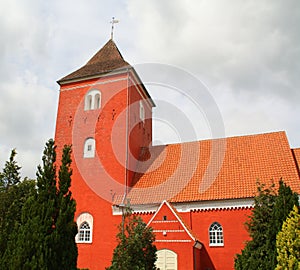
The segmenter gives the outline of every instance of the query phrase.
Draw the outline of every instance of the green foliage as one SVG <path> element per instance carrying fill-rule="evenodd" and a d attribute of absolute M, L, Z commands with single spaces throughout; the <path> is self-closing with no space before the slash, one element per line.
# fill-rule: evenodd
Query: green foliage
<path fill-rule="evenodd" d="M 5 166 L 2 173 L 0 173 L 0 192 L 4 190 L 9 188 L 10 186 L 15 185 L 19 183 L 21 178 L 19 170 L 20 172 L 21 167 L 18 166 L 16 160 L 15 162 L 16 151 L 14 148 L 11 152 L 11 153 L 10 157 L 8 161 L 6 161 Z"/>
<path fill-rule="evenodd" d="M 123 220 L 119 227 L 119 232 L 117 235 L 117 240 L 118 244 L 113 253 L 113 257 L 111 266 L 106 270 L 156 270 L 155 263 L 157 258 L 156 255 L 157 248 L 153 243 L 155 239 L 152 229 L 145 224 L 140 217 L 132 216 L 130 209 L 126 208 L 125 214 L 123 216 Z"/>
<path fill-rule="evenodd" d="M 298 212 L 298 207 L 294 206 L 292 211 L 290 212 L 289 216 L 283 224 L 282 229 L 277 235 L 276 241 L 277 253 L 278 253 L 277 258 L 278 263 L 276 269 L 277 270 L 283 270 L 287 269 L 292 270 L 300 270 L 300 215 Z"/>
<path fill-rule="evenodd" d="M 46 144 L 42 159 L 44 166 L 38 166 L 36 186 L 24 198 L 21 211 L 19 213 L 18 220 L 11 219 L 13 223 L 12 230 L 0 266 L 1 269 L 31 270 L 38 269 L 76 269 L 77 255 L 77 247 L 75 241 L 75 236 L 77 233 L 77 227 L 74 221 L 74 215 L 76 208 L 75 202 L 69 189 L 71 184 L 71 146 L 64 146 L 62 159 L 57 182 L 56 157 L 56 148 L 53 140 L 49 140 Z M 22 186 L 21 183 L 17 186 Z"/>
<path fill-rule="evenodd" d="M 30 197 L 35 191 L 35 182 L 26 178 L 22 181 L 20 181 L 21 177 L 19 172 L 21 168 L 15 160 L 16 150 L 14 149 L 11 153 L 9 160 L 6 162 L 2 172 L 0 174 L 0 269 L 7 269 L 6 265 L 8 261 L 8 247 L 10 243 L 14 241 L 16 233 L 15 232 L 20 228 L 21 224 L 21 215 L 23 207 L 28 197 Z"/>
<path fill-rule="evenodd" d="M 246 224 L 251 240 L 247 242 L 245 247 L 241 254 L 237 254 L 235 260 L 235 270 L 254 270 L 258 269 L 265 270 L 274 269 L 277 264 L 276 241 L 276 236 L 280 229 L 284 220 L 286 219 L 294 204 L 298 205 L 298 198 L 296 193 L 293 193 L 290 187 L 286 186 L 282 180 L 280 180 L 278 194 L 275 191 L 274 184 L 268 188 L 264 185 L 258 183 L 258 194 L 254 200 L 254 208 L 251 216 Z"/>

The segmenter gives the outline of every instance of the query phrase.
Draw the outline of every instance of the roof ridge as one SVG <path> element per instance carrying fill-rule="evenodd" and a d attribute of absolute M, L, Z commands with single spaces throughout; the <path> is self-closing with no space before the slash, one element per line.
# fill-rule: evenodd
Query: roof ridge
<path fill-rule="evenodd" d="M 174 146 L 179 145 L 196 143 L 203 142 L 208 142 L 222 140 L 232 139 L 250 137 L 255 137 L 268 135 L 283 134 L 286 136 L 286 132 L 284 131 L 275 131 L 271 132 L 259 133 L 254 134 L 238 135 L 226 137 L 214 138 L 207 139 L 203 139 L 192 141 L 181 142 L 175 143 L 166 144 L 158 145 L 153 145 L 150 147 L 163 147 Z M 295 149 L 297 149 L 296 147 Z M 300 147 L 299 148 L 300 150 Z"/>

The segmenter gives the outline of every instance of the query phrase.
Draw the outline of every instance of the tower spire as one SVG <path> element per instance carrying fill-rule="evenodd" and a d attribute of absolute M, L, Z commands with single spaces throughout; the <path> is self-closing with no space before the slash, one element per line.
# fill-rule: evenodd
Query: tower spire
<path fill-rule="evenodd" d="M 112 21 L 110 23 L 112 24 L 111 31 L 111 40 L 113 40 L 113 36 L 114 26 L 115 23 L 119 23 L 119 20 L 115 19 L 115 17 L 112 17 Z"/>

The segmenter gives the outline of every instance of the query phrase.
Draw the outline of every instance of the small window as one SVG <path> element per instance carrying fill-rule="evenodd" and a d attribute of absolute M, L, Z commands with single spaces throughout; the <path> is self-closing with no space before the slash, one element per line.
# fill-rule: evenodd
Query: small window
<path fill-rule="evenodd" d="M 94 109 L 99 109 L 101 106 L 101 98 L 100 93 L 97 93 L 95 96 L 95 100 Z"/>
<path fill-rule="evenodd" d="M 222 226 L 217 222 L 213 222 L 215 223 L 212 223 L 209 229 L 209 245 L 212 246 L 224 246 L 223 231 Z"/>
<path fill-rule="evenodd" d="M 95 139 L 93 138 L 90 138 L 86 139 L 84 146 L 84 150 L 83 157 L 86 158 L 93 158 L 95 155 Z"/>
<path fill-rule="evenodd" d="M 140 118 L 144 123 L 145 119 L 145 112 L 144 108 L 143 103 L 141 100 L 139 104 L 140 104 Z"/>
<path fill-rule="evenodd" d="M 95 110 L 100 108 L 101 106 L 101 94 L 99 90 L 95 89 L 93 89 L 87 93 L 85 97 L 85 101 L 84 110 Z"/>
<path fill-rule="evenodd" d="M 163 220 L 166 221 L 167 220 L 167 216 L 163 216 Z"/>
<path fill-rule="evenodd" d="M 77 234 L 75 239 L 76 241 L 76 243 L 92 243 L 93 227 L 93 218 L 91 214 L 87 213 L 83 213 L 78 216 L 76 221 L 78 228 L 78 234 Z"/>

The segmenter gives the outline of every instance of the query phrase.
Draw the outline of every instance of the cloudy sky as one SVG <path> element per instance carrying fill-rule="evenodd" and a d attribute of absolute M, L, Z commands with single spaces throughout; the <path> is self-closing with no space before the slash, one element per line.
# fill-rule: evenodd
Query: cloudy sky
<path fill-rule="evenodd" d="M 299 33 L 300 17 L 300 2 L 296 0 L 227 1 L 223 0 L 175 0 L 169 1 L 151 0 L 147 1 L 133 0 L 55 0 L 49 1 L 27 0 L 0 0 L 0 144 L 0 164 L 2 168 L 12 148 L 17 148 L 19 162 L 24 176 L 34 177 L 45 142 L 54 136 L 59 87 L 56 81 L 86 63 L 110 38 L 110 22 L 113 15 L 121 22 L 115 25 L 114 39 L 124 58 L 132 65 L 151 63 L 165 64 L 191 74 L 205 85 L 209 94 L 220 113 L 224 127 L 224 135 L 231 136 L 269 132 L 282 130 L 286 131 L 291 147 L 300 147 L 300 37 Z M 184 97 L 184 90 L 158 87 L 154 88 L 149 87 L 149 91 L 159 104 L 164 100 L 185 113 L 196 130 L 196 140 L 213 137 L 205 112 L 207 108 L 192 109 L 191 101 Z M 172 130 L 171 117 L 165 122 L 163 118 L 163 108 L 156 108 L 154 114 L 159 116 L 154 126 L 154 139 L 160 142 L 169 143 L 181 140 L 180 135 Z M 177 77 L 170 84 L 176 87 Z"/>

